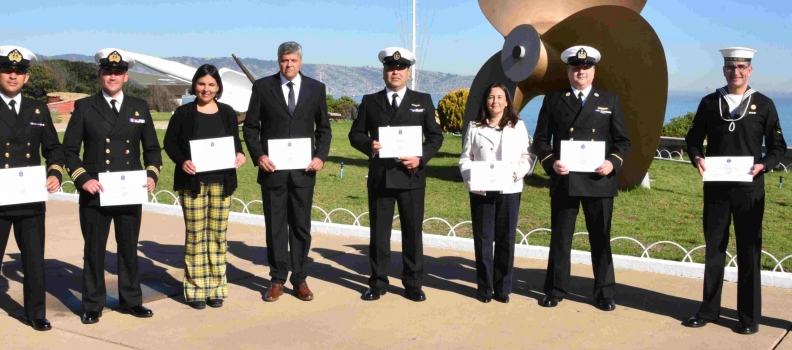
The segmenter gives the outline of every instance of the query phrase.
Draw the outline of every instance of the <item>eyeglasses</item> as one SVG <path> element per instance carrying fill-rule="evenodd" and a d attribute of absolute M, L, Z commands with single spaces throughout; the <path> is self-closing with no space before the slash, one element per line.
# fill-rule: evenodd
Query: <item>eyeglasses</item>
<path fill-rule="evenodd" d="M 732 71 L 737 71 L 742 72 L 746 70 L 751 66 L 749 65 L 733 65 L 735 66 L 729 65 L 725 65 L 724 68 L 727 71 L 734 72 Z"/>

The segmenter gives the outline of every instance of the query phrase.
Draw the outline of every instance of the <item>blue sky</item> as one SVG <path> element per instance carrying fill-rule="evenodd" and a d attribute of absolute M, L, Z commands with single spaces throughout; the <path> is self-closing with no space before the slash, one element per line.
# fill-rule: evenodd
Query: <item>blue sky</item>
<path fill-rule="evenodd" d="M 0 8 L 0 44 L 18 44 L 45 55 L 76 53 L 91 55 L 100 48 L 115 47 L 161 57 L 185 55 L 200 57 L 229 56 L 233 53 L 246 58 L 275 59 L 277 45 L 286 40 L 299 41 L 304 47 L 305 62 L 358 66 L 362 65 L 377 66 L 377 51 L 387 46 L 409 44 L 410 0 L 311 0 L 289 1 L 221 0 L 207 1 L 145 0 L 127 1 L 103 0 L 35 0 L 24 5 Z M 753 86 L 760 90 L 792 93 L 792 72 L 786 65 L 792 53 L 790 46 L 792 0 L 735 1 L 731 0 L 649 0 L 642 14 L 654 28 L 663 43 L 668 61 L 670 90 L 704 92 L 725 84 L 719 70 L 722 62 L 718 49 L 727 46 L 747 46 L 760 50 L 754 61 Z M 475 0 L 420 0 L 418 4 L 419 22 L 419 53 L 424 69 L 460 74 L 475 75 L 485 60 L 501 49 L 503 38 L 487 21 Z"/>

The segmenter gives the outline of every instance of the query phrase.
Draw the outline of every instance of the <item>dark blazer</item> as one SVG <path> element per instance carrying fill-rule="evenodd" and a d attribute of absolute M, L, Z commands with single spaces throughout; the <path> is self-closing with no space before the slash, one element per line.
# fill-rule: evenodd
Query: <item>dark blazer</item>
<path fill-rule="evenodd" d="M 164 150 L 175 164 L 174 184 L 173 189 L 177 191 L 187 189 L 200 194 L 200 182 L 196 176 L 187 174 L 181 167 L 184 162 L 192 158 L 189 142 L 195 139 L 197 121 L 195 117 L 197 110 L 197 105 L 194 101 L 177 108 L 170 120 L 163 143 Z M 222 121 L 226 131 L 226 136 L 233 136 L 236 153 L 244 153 L 239 136 L 236 113 L 229 105 L 218 102 L 219 112 L 222 117 Z M 224 192 L 226 196 L 232 195 L 237 187 L 236 169 L 228 169 L 217 172 L 223 174 Z"/>
<path fill-rule="evenodd" d="M 621 106 L 616 94 L 593 88 L 590 92 L 583 108 L 578 115 L 571 87 L 563 90 L 546 94 L 539 115 L 532 146 L 532 153 L 536 154 L 546 172 L 551 178 L 550 195 L 558 193 L 570 196 L 595 197 L 614 197 L 618 195 L 618 184 L 616 175 L 623 164 L 631 144 Z M 600 176 L 595 173 L 571 173 L 565 176 L 557 175 L 553 169 L 553 163 L 561 158 L 560 145 L 562 140 L 595 141 L 606 141 L 606 158 L 613 164 L 613 171 L 607 176 Z"/>
<path fill-rule="evenodd" d="M 6 169 L 41 165 L 41 154 L 45 157 L 47 169 L 47 176 L 56 176 L 61 183 L 64 161 L 64 154 L 47 105 L 39 101 L 23 97 L 19 116 L 14 115 L 5 102 L 0 99 L 0 153 L 3 157 L 2 167 Z M 0 217 L 36 215 L 44 213 L 46 209 L 44 202 L 4 206 L 0 206 Z"/>
<path fill-rule="evenodd" d="M 425 166 L 436 155 L 442 144 L 444 138 L 440 127 L 435 118 L 435 110 L 430 94 L 417 92 L 407 89 L 397 111 L 394 112 L 384 89 L 377 93 L 364 96 L 358 110 L 357 117 L 354 121 L 348 136 L 352 146 L 369 157 L 368 188 L 420 189 L 426 187 L 426 175 Z M 411 173 L 405 166 L 391 158 L 382 159 L 372 154 L 371 147 L 373 141 L 379 139 L 378 128 L 389 126 L 422 126 L 424 138 L 421 161 L 419 167 L 419 171 Z"/>
<path fill-rule="evenodd" d="M 692 124 L 686 138 L 688 154 L 693 165 L 697 166 L 693 160 L 697 157 L 714 156 L 752 156 L 755 164 L 764 164 L 764 170 L 755 176 L 752 182 L 731 182 L 705 183 L 705 186 L 753 186 L 764 187 L 764 173 L 773 170 L 784 158 L 787 146 L 782 132 L 776 107 L 771 99 L 749 87 L 749 96 L 737 110 L 746 112 L 744 119 L 734 122 L 734 131 L 729 131 L 730 122 L 723 120 L 720 115 L 730 118 L 728 103 L 723 96 L 726 92 L 725 88 L 708 95 L 701 100 Z M 763 156 L 762 144 L 766 145 L 767 151 Z M 703 143 L 706 137 L 707 143 L 706 154 Z"/>
<path fill-rule="evenodd" d="M 143 170 L 145 165 L 147 176 L 157 181 L 162 166 L 161 151 L 147 101 L 125 94 L 117 119 L 101 92 L 95 95 L 75 101 L 75 109 L 68 124 L 63 143 L 67 169 L 80 193 L 80 204 L 99 207 L 99 196 L 82 191 L 82 185 L 91 179 L 98 179 L 97 173 L 103 172 Z M 83 149 L 82 160 L 80 156 L 81 145 Z M 141 145 L 143 160 L 141 164 Z"/>
<path fill-rule="evenodd" d="M 253 161 L 257 166 L 259 157 L 268 154 L 268 140 L 295 138 L 312 138 L 313 157 L 318 158 L 324 162 L 328 157 L 332 134 L 327 112 L 326 95 L 326 88 L 324 84 L 301 74 L 301 83 L 294 115 L 290 115 L 280 83 L 280 73 L 257 80 L 253 85 L 250 102 L 243 128 L 244 139 Z M 284 184 L 290 175 L 297 187 L 312 187 L 315 183 L 316 172 L 307 172 L 303 170 L 287 170 L 270 173 L 259 169 L 257 182 L 263 186 L 276 187 Z"/>

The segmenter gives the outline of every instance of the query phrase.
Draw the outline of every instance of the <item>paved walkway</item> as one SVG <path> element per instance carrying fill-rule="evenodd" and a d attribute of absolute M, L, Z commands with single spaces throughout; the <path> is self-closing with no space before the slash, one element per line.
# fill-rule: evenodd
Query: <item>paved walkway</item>
<path fill-rule="evenodd" d="M 792 291 L 773 288 L 763 288 L 764 317 L 758 335 L 740 336 L 729 329 L 736 324 L 736 284 L 725 283 L 723 316 L 719 322 L 697 330 L 681 326 L 682 320 L 696 311 L 702 288 L 701 280 L 622 270 L 617 271 L 618 307 L 613 313 L 601 312 L 591 304 L 592 275 L 590 266 L 572 265 L 574 294 L 553 310 L 539 307 L 546 260 L 516 259 L 514 287 L 510 305 L 493 302 L 485 305 L 475 300 L 474 258 L 472 253 L 426 248 L 426 302 L 415 303 L 403 298 L 399 279 L 401 262 L 400 245 L 395 243 L 391 269 L 392 286 L 379 302 L 364 302 L 358 298 L 365 289 L 368 271 L 367 240 L 318 234 L 314 235 L 308 282 L 315 294 L 315 301 L 303 302 L 287 293 L 275 304 L 261 301 L 269 285 L 263 228 L 231 223 L 229 231 L 229 298 L 222 309 L 195 310 L 186 305 L 182 296 L 183 260 L 183 223 L 181 217 L 144 213 L 139 250 L 145 305 L 153 309 L 156 316 L 146 320 L 107 310 L 98 324 L 85 326 L 79 322 L 83 243 L 74 203 L 52 201 L 48 203 L 47 246 L 48 317 L 55 328 L 50 332 L 35 332 L 15 318 L 22 316 L 21 264 L 15 242 L 9 242 L 0 278 L 0 308 L 13 317 L 0 317 L 0 349 L 50 348 L 65 349 L 232 349 L 255 348 L 322 349 L 336 348 L 419 349 L 427 348 L 448 349 L 515 348 L 526 349 L 792 349 L 792 342 L 787 335 L 792 323 Z M 106 276 L 109 308 L 117 307 L 115 240 L 108 243 Z"/>

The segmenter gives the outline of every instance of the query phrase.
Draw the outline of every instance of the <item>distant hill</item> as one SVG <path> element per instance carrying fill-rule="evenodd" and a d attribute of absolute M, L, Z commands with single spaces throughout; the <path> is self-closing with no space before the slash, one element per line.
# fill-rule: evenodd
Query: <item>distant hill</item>
<path fill-rule="evenodd" d="M 324 64 L 304 64 L 301 70 L 304 74 L 325 83 L 328 89 L 328 93 L 337 97 L 344 95 L 357 96 L 374 92 L 383 88 L 382 75 L 382 68 L 368 66 L 358 67 Z M 460 75 L 422 70 L 418 72 L 419 91 L 435 94 L 444 94 L 452 90 L 463 88 L 469 88 L 473 80 L 473 76 Z M 202 58 L 182 56 L 180 57 L 170 57 L 166 59 L 197 67 L 205 63 L 213 64 L 219 68 L 227 68 L 241 71 L 234 60 L 230 57 L 224 58 Z M 278 65 L 276 61 L 247 58 L 241 60 L 253 75 L 259 78 L 274 74 L 278 71 Z M 59 59 L 83 62 L 94 62 L 93 56 L 74 54 L 51 56 L 38 56 L 44 59 Z M 162 76 L 162 75 L 141 65 L 136 65 L 131 71 Z"/>

